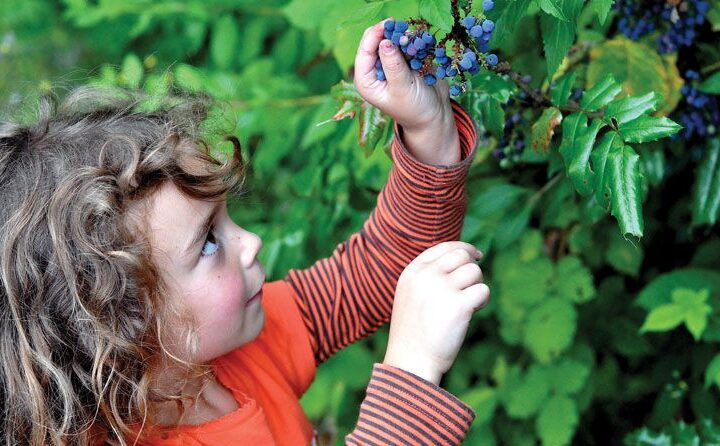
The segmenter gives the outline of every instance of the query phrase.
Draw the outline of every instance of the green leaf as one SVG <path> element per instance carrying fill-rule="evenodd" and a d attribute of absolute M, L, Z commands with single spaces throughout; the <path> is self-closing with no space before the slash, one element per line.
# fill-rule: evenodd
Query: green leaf
<path fill-rule="evenodd" d="M 451 31 L 453 24 L 452 10 L 451 7 L 450 0 L 420 0 L 419 9 L 419 14 L 431 23 L 436 28 L 446 33 Z"/>
<path fill-rule="evenodd" d="M 577 74 L 577 70 L 573 70 L 562 76 L 551 90 L 551 100 L 553 104 L 559 107 L 565 106 L 569 99 Z"/>
<path fill-rule="evenodd" d="M 597 15 L 600 25 L 604 25 L 607 18 L 608 14 L 612 7 L 614 0 L 591 0 L 590 6 Z"/>
<path fill-rule="evenodd" d="M 703 81 L 697 88 L 701 91 L 709 94 L 720 95 L 720 72 L 716 72 L 711 76 Z"/>
<path fill-rule="evenodd" d="M 696 340 L 700 339 L 707 325 L 708 316 L 712 311 L 712 307 L 706 303 L 710 294 L 708 289 L 697 290 L 690 288 L 677 288 L 672 291 L 671 297 L 675 305 L 681 307 L 684 317 L 686 326 Z"/>
<path fill-rule="evenodd" d="M 678 269 L 661 275 L 652 280 L 649 284 L 645 286 L 638 295 L 636 302 L 639 306 L 649 311 L 658 306 L 673 302 L 672 295 L 672 290 L 679 288 L 684 288 L 696 290 L 701 290 L 706 288 L 717 294 L 720 289 L 720 272 L 708 269 L 688 268 L 683 269 Z"/>
<path fill-rule="evenodd" d="M 575 40 L 575 36 L 577 27 L 576 21 L 582 7 L 583 0 L 566 0 L 562 2 L 562 12 L 568 20 L 562 20 L 547 14 L 541 15 L 541 29 L 545 54 L 547 65 L 548 76 L 551 78 L 558 68 Z M 502 40 L 496 37 L 498 41 Z"/>
<path fill-rule="evenodd" d="M 289 22 L 295 27 L 304 30 L 312 30 L 320 26 L 323 20 L 328 14 L 328 2 L 324 0 L 292 0 L 282 10 Z"/>
<path fill-rule="evenodd" d="M 659 55 L 654 47 L 641 42 L 634 41 L 619 36 L 593 47 L 590 51 L 590 61 L 587 67 L 586 84 L 592 86 L 610 72 L 618 82 L 622 83 L 623 93 L 632 96 L 640 96 L 650 92 L 657 92 L 663 99 L 659 107 L 659 113 L 666 115 L 675 109 L 682 96 L 680 90 L 684 82 L 676 66 L 675 61 L 676 56 L 671 55 L 663 56 Z"/>
<path fill-rule="evenodd" d="M 709 387 L 714 384 L 720 388 L 720 354 L 717 354 L 711 361 L 708 366 L 705 373 L 705 387 Z"/>
<path fill-rule="evenodd" d="M 663 137 L 672 135 L 682 129 L 682 126 L 665 117 L 656 117 L 643 115 L 634 120 L 620 125 L 619 130 L 625 142 L 642 143 L 659 139 Z"/>
<path fill-rule="evenodd" d="M 380 109 L 366 102 L 363 102 L 359 116 L 359 144 L 364 150 L 365 155 L 368 156 L 373 152 L 382 135 L 382 130 L 388 123 L 387 119 Z"/>
<path fill-rule="evenodd" d="M 552 386 L 556 393 L 570 395 L 577 393 L 584 387 L 590 374 L 590 367 L 582 362 L 570 358 L 566 358 L 556 365 L 550 367 L 550 373 Z"/>
<path fill-rule="evenodd" d="M 199 69 L 193 66 L 181 63 L 175 67 L 175 80 L 178 86 L 188 91 L 196 92 L 202 90 L 205 82 L 204 75 Z"/>
<path fill-rule="evenodd" d="M 558 296 L 575 303 L 583 303 L 592 299 L 595 294 L 595 289 L 593 281 L 593 277 L 589 269 L 583 265 L 582 261 L 578 257 L 572 256 L 565 256 L 557 263 L 555 275 L 557 279 L 555 282 L 554 291 Z"/>
<path fill-rule="evenodd" d="M 591 154 L 592 165 L 595 175 L 594 187 L 596 200 L 603 208 L 607 209 L 610 202 L 612 191 L 610 185 L 609 167 L 607 161 L 611 148 L 616 141 L 620 141 L 619 135 L 615 132 L 608 132 L 603 137 Z"/>
<path fill-rule="evenodd" d="M 143 67 L 142 63 L 137 55 L 133 53 L 128 53 L 123 60 L 120 76 L 123 84 L 131 88 L 138 88 L 143 77 Z"/>
<path fill-rule="evenodd" d="M 229 69 L 235 59 L 237 51 L 239 47 L 239 33 L 235 19 L 231 14 L 223 14 L 215 23 L 212 30 L 212 35 L 210 45 L 210 52 L 212 60 L 216 65 L 222 69 Z"/>
<path fill-rule="evenodd" d="M 531 146 L 533 150 L 540 151 L 538 150 L 546 151 L 554 134 L 555 127 L 557 127 L 562 121 L 562 114 L 559 109 L 553 107 L 545 109 L 540 117 L 532 126 Z"/>
<path fill-rule="evenodd" d="M 506 409 L 509 415 L 514 418 L 527 419 L 535 415 L 546 402 L 550 391 L 549 380 L 546 370 L 536 366 L 532 366 L 520 384 L 509 389 L 509 397 L 506 405 Z"/>
<path fill-rule="evenodd" d="M 622 91 L 622 87 L 614 78 L 612 74 L 609 73 L 601 79 L 592 87 L 584 93 L 581 102 L 582 108 L 589 112 L 595 111 L 607 105 Z"/>
<path fill-rule="evenodd" d="M 637 118 L 646 113 L 656 110 L 658 104 L 661 99 L 655 92 L 650 92 L 642 96 L 638 97 L 629 96 L 612 102 L 607 106 L 604 116 L 608 118 L 615 118 L 618 124 L 623 124 Z"/>
<path fill-rule="evenodd" d="M 532 310 L 528 317 L 525 329 L 524 344 L 536 358 L 539 362 L 546 363 L 551 361 L 558 356 L 572 344 L 576 329 L 577 314 L 573 305 L 564 299 L 552 297 L 548 299 Z"/>
<path fill-rule="evenodd" d="M 637 277 L 643 258 L 643 251 L 641 246 L 637 246 L 629 242 L 622 237 L 614 230 L 610 237 L 608 248 L 605 254 L 605 257 L 609 264 L 619 272 L 635 277 Z"/>
<path fill-rule="evenodd" d="M 497 404 L 497 399 L 496 390 L 490 387 L 482 386 L 472 388 L 474 389 L 464 393 L 459 397 L 462 401 L 471 406 L 476 413 L 476 419 L 473 421 L 481 424 L 489 422 L 492 420 Z"/>
<path fill-rule="evenodd" d="M 671 304 L 662 305 L 654 309 L 649 313 L 640 329 L 641 333 L 652 331 L 668 331 L 680 325 L 685 319 L 685 314 L 682 307 L 677 304 L 673 303 Z"/>
<path fill-rule="evenodd" d="M 589 127 L 587 123 L 587 118 L 585 114 L 579 112 L 566 117 L 563 123 L 563 138 L 559 150 L 565 163 L 568 175 L 576 189 L 581 195 L 586 196 L 593 192 L 593 174 L 589 164 L 589 160 L 596 136 L 603 124 L 599 119 L 593 119 Z"/>
<path fill-rule="evenodd" d="M 518 24 L 524 16 L 532 0 L 514 0 L 508 2 L 496 21 L 496 25 L 493 39 L 494 41 L 503 42 L 514 33 Z"/>
<path fill-rule="evenodd" d="M 709 140 L 708 146 L 705 150 L 703 157 L 698 166 L 695 183 L 693 190 L 692 209 L 692 223 L 694 226 L 706 224 L 713 225 L 717 222 L 720 211 L 720 139 L 714 138 Z"/>
<path fill-rule="evenodd" d="M 498 138 L 502 137 L 504 131 L 505 117 L 505 112 L 500 102 L 488 96 L 487 96 L 480 101 L 480 108 L 482 116 L 482 121 L 485 128 Z"/>
<path fill-rule="evenodd" d="M 567 17 L 560 8 L 557 3 L 557 0 L 536 0 L 537 5 L 546 13 L 558 19 L 563 21 L 567 21 L 568 19 Z"/>
<path fill-rule="evenodd" d="M 640 238 L 643 233 L 642 200 L 640 192 L 642 179 L 639 164 L 639 155 L 628 145 L 620 147 L 612 147 L 609 154 L 609 182 L 611 190 L 611 213 L 618 221 L 622 235 L 629 234 Z"/>
<path fill-rule="evenodd" d="M 562 446 L 570 444 L 573 437 L 579 421 L 578 409 L 576 403 L 571 399 L 562 395 L 556 395 L 548 401 L 541 411 L 536 421 L 536 429 L 542 441 L 543 446 Z"/>

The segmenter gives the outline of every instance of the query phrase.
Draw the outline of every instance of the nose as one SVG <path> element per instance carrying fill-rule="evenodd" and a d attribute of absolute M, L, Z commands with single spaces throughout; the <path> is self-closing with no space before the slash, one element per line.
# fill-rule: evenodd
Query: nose
<path fill-rule="evenodd" d="M 249 268 L 254 262 L 259 253 L 263 246 L 262 239 L 256 234 L 248 231 L 244 231 L 247 232 L 244 234 L 243 243 L 242 263 L 245 268 Z"/>

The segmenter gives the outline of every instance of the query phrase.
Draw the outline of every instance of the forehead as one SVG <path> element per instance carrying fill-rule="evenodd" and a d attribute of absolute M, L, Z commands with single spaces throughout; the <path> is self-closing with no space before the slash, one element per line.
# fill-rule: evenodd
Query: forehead
<path fill-rule="evenodd" d="M 212 203 L 193 198 L 186 195 L 171 181 L 165 181 L 150 199 L 149 213 L 147 221 L 149 228 L 151 242 L 155 251 L 167 255 L 171 259 L 179 261 L 178 257 L 188 241 L 194 229 L 201 224 L 203 219 L 212 207 Z"/>

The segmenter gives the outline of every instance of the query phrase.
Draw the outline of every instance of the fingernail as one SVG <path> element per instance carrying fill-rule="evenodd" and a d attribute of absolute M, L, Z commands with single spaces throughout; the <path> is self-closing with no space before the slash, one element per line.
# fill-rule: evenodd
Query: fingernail
<path fill-rule="evenodd" d="M 383 40 L 382 45 L 383 49 L 386 54 L 389 54 L 393 52 L 395 46 L 393 42 L 389 40 Z"/>
<path fill-rule="evenodd" d="M 476 256 L 478 259 L 482 258 L 483 255 L 481 251 L 480 252 L 477 248 L 475 249 L 476 255 Z"/>

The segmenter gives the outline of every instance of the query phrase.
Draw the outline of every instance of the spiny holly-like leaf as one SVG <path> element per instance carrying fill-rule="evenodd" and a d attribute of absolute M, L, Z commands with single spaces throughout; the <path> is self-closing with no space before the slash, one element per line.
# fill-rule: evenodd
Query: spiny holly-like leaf
<path fill-rule="evenodd" d="M 717 222 L 720 211 L 720 139 L 714 138 L 709 141 L 704 155 L 697 169 L 696 180 L 693 192 L 692 211 L 692 225 L 698 225 L 706 224 L 713 225 Z"/>
<path fill-rule="evenodd" d="M 562 122 L 562 113 L 556 107 L 551 107 L 546 109 L 545 109 L 539 119 L 533 124 L 532 129 L 531 145 L 532 149 L 537 151 L 539 150 L 546 151 L 551 141 L 555 128 Z"/>
<path fill-rule="evenodd" d="M 643 222 L 641 204 L 641 189 L 642 175 L 640 169 L 639 156 L 629 145 L 611 147 L 608 160 L 609 166 L 609 179 L 611 191 L 611 213 L 617 220 L 623 234 L 631 234 L 637 237 L 641 237 L 643 233 Z"/>
<path fill-rule="evenodd" d="M 420 0 L 419 9 L 419 14 L 433 25 L 442 31 L 448 32 L 452 29 L 453 21 L 451 5 L 450 0 Z"/>
<path fill-rule="evenodd" d="M 616 81 L 611 73 L 609 73 L 601 79 L 592 87 L 584 93 L 581 101 L 581 105 L 586 111 L 590 112 L 595 111 L 609 104 L 622 90 L 621 84 Z"/>
<path fill-rule="evenodd" d="M 672 135 L 682 129 L 682 126 L 665 117 L 656 117 L 643 115 L 634 120 L 620 125 L 619 128 L 625 142 L 633 142 L 640 143 L 657 140 L 663 137 Z"/>
<path fill-rule="evenodd" d="M 578 409 L 574 400 L 562 395 L 556 395 L 548 401 L 540 413 L 536 421 L 536 429 L 542 441 L 543 446 L 563 446 L 569 444 L 573 437 L 579 420 Z"/>
<path fill-rule="evenodd" d="M 595 196 L 598 203 L 603 207 L 607 209 L 609 204 L 612 191 L 610 185 L 607 161 L 610 150 L 615 141 L 620 141 L 619 135 L 615 132 L 608 132 L 603 137 L 591 154 L 592 165 L 595 174 L 594 181 Z"/>
<path fill-rule="evenodd" d="M 619 124 L 623 124 L 631 121 L 646 113 L 654 111 L 657 107 L 662 98 L 656 92 L 650 92 L 642 96 L 636 97 L 629 96 L 612 102 L 606 107 L 605 116 L 609 118 L 614 117 Z"/>
<path fill-rule="evenodd" d="M 578 72 L 574 70 L 560 78 L 552 89 L 551 92 L 551 100 L 554 105 L 561 107 L 567 104 Z"/>
<path fill-rule="evenodd" d="M 531 0 L 515 0 L 507 3 L 505 6 L 496 22 L 496 30 L 494 34 L 493 41 L 503 41 L 515 31 L 515 29 L 520 21 L 525 15 L 525 13 L 531 3 Z M 482 2 L 473 2 L 477 4 Z M 500 3 L 497 7 L 501 7 Z"/>
<path fill-rule="evenodd" d="M 586 196 L 593 192 L 593 174 L 589 164 L 589 160 L 596 136 L 603 124 L 599 119 L 594 119 L 588 127 L 587 116 L 583 113 L 578 112 L 566 117 L 563 123 L 563 138 L 559 150 L 564 160 L 567 170 L 568 175 L 576 189 L 581 195 Z"/>
<path fill-rule="evenodd" d="M 561 4 L 561 9 L 567 20 L 561 20 L 551 15 L 545 14 L 541 14 L 541 28 L 543 39 L 544 50 L 547 63 L 547 70 L 550 78 L 555 73 L 575 40 L 575 36 L 577 28 L 576 22 L 583 5 L 583 0 L 564 0 Z M 495 38 L 500 41 L 499 37 Z"/>
<path fill-rule="evenodd" d="M 668 55 L 664 57 L 658 54 L 654 45 L 628 39 L 620 35 L 593 47 L 590 51 L 590 63 L 588 64 L 586 81 L 588 86 L 592 86 L 609 73 L 612 73 L 616 80 L 622 84 L 624 93 L 633 96 L 638 96 L 654 91 L 660 94 L 664 100 L 657 107 L 662 115 L 666 115 L 674 109 L 681 98 L 680 90 L 683 84 L 683 80 L 678 71 L 675 61 L 676 56 Z"/>

